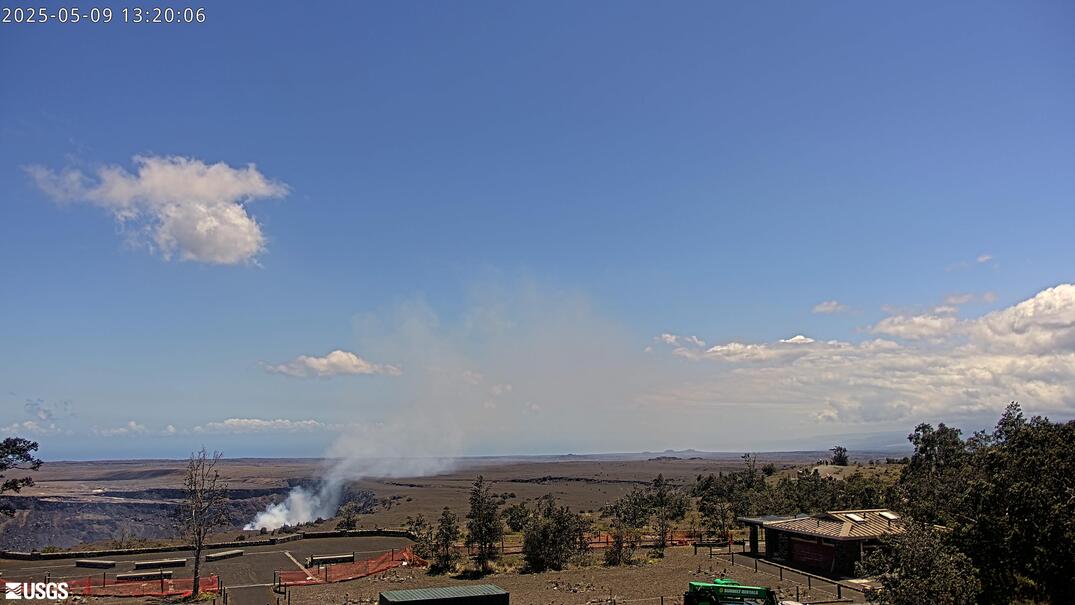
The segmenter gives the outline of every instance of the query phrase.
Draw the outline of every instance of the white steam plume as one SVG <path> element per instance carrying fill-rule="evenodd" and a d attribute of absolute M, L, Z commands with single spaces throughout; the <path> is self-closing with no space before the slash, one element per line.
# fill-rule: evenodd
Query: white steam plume
<path fill-rule="evenodd" d="M 339 497 L 339 486 L 330 491 L 320 490 L 314 492 L 302 486 L 293 489 L 283 502 L 270 505 L 263 511 L 258 513 L 253 521 L 244 526 L 244 530 L 254 530 L 263 529 L 274 530 L 287 525 L 293 525 L 310 521 L 320 517 L 332 516 L 335 512 Z"/>
<path fill-rule="evenodd" d="M 455 451 L 450 446 L 455 440 L 449 423 L 438 427 L 426 420 L 433 418 L 426 413 L 419 414 L 410 409 L 406 415 L 412 423 L 349 427 L 327 452 L 327 467 L 321 481 L 315 486 L 300 486 L 293 488 L 284 501 L 269 506 L 243 528 L 247 530 L 266 529 L 270 530 L 333 517 L 341 504 L 347 483 L 365 478 L 391 478 L 427 476 L 451 471 L 458 458 L 435 453 L 435 449 Z"/>

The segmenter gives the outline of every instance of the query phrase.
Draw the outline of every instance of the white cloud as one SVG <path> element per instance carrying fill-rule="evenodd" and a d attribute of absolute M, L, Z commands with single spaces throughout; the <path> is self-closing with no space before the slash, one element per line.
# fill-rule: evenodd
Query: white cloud
<path fill-rule="evenodd" d="M 403 373 L 398 366 L 372 363 L 349 351 L 335 350 L 323 356 L 311 356 L 301 355 L 289 362 L 278 364 L 262 364 L 266 371 L 296 377 L 326 377 L 340 375 L 366 375 L 375 374 L 397 376 Z M 477 377 L 480 381 L 480 375 L 476 375 L 471 378 Z"/>
<path fill-rule="evenodd" d="M 1075 284 L 1062 284 L 1042 291 L 1032 298 L 1016 305 L 989 313 L 971 324 L 968 329 L 973 343 L 981 347 L 996 350 L 1045 354 L 1075 353 Z"/>
<path fill-rule="evenodd" d="M 959 313 L 959 307 L 952 305 L 940 305 L 932 309 L 932 313 L 936 315 L 953 315 Z"/>
<path fill-rule="evenodd" d="M 90 430 L 93 434 L 104 437 L 110 437 L 136 435 L 146 434 L 148 431 L 147 427 L 133 420 L 129 420 L 126 424 L 118 427 L 102 428 L 95 427 Z"/>
<path fill-rule="evenodd" d="M 196 426 L 193 430 L 200 433 L 250 433 L 273 432 L 302 432 L 326 429 L 327 425 L 312 419 L 302 420 L 245 418 L 231 418 L 221 421 L 209 422 L 203 425 Z"/>
<path fill-rule="evenodd" d="M 53 435 L 69 432 L 63 429 L 52 422 L 28 420 L 28 421 L 14 423 L 7 426 L 0 427 L 0 434 L 21 436 L 22 435 L 36 436 Z"/>
<path fill-rule="evenodd" d="M 972 293 L 961 293 L 949 295 L 945 299 L 945 304 L 955 306 L 963 305 L 974 300 L 976 296 Z"/>
<path fill-rule="evenodd" d="M 63 201 L 88 202 L 110 211 L 123 227 L 133 227 L 133 241 L 159 251 L 162 257 L 216 264 L 235 264 L 251 262 L 264 250 L 266 239 L 257 221 L 247 213 L 246 204 L 260 198 L 277 198 L 288 194 L 287 185 L 265 177 L 252 163 L 237 169 L 223 163 L 207 164 L 200 160 L 176 156 L 134 156 L 135 174 L 119 166 L 101 166 L 91 176 L 73 167 L 57 172 L 41 166 L 30 166 L 25 169 L 41 190 L 55 199 Z"/>
<path fill-rule="evenodd" d="M 828 300 L 817 304 L 812 308 L 812 312 L 816 314 L 831 314 L 844 312 L 848 310 L 848 306 L 836 300 Z"/>
<path fill-rule="evenodd" d="M 878 422 L 965 414 L 994 413 L 1010 401 L 1019 400 L 1036 410 L 1075 413 L 1075 285 L 1064 284 L 1041 291 L 1026 301 L 979 317 L 962 320 L 948 315 L 902 315 L 886 318 L 871 327 L 872 332 L 897 337 L 903 344 L 882 338 L 858 343 L 801 339 L 792 338 L 770 343 L 724 343 L 706 349 L 672 350 L 676 357 L 713 362 L 702 380 L 689 381 L 651 396 L 653 402 L 707 405 L 764 404 L 811 410 L 816 419 L 846 422 Z"/>
<path fill-rule="evenodd" d="M 960 320 L 948 314 L 941 315 L 935 314 L 925 314 L 921 315 L 898 315 L 885 318 L 870 328 L 870 332 L 911 340 L 925 340 L 942 338 L 950 334 L 958 327 Z"/>
<path fill-rule="evenodd" d="M 669 333 L 663 333 L 656 338 L 665 344 L 691 346 L 701 347 L 705 345 L 705 342 L 693 335 L 687 336 L 682 336 Z"/>
<path fill-rule="evenodd" d="M 975 258 L 978 263 L 986 263 L 992 260 L 993 256 L 989 254 L 981 254 Z"/>

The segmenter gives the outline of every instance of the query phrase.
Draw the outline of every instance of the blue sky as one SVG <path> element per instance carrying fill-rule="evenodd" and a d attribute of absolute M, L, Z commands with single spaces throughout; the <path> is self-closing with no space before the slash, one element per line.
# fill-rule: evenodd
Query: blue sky
<path fill-rule="evenodd" d="M 213 2 L 204 24 L 1 24 L 0 34 L 0 427 L 40 440 L 45 457 L 178 456 L 203 443 L 232 455 L 319 455 L 335 440 L 374 426 L 386 441 L 422 441 L 432 453 L 498 453 L 681 448 L 745 450 L 761 442 L 748 434 L 768 425 L 767 442 L 792 446 L 825 435 L 909 430 L 920 419 L 986 425 L 1010 399 L 1057 418 L 1075 411 L 1075 294 L 1060 286 L 1075 281 L 1075 8 L 1065 2 L 869 3 L 405 2 L 320 4 Z M 205 210 L 237 218 L 236 230 L 190 236 L 191 217 Z M 250 178 L 237 194 L 219 193 L 236 174 Z M 111 173 L 134 194 L 103 188 Z M 919 384 L 915 371 L 948 368 Z"/>

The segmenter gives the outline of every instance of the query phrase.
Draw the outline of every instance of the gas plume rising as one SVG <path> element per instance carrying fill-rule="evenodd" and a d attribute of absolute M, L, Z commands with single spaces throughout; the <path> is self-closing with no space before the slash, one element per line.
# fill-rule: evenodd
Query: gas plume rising
<path fill-rule="evenodd" d="M 623 444 L 614 441 L 629 427 L 648 426 L 653 440 L 663 444 L 662 431 L 679 431 L 659 422 L 661 410 L 654 410 L 655 418 L 639 417 L 648 411 L 637 404 L 637 394 L 651 390 L 655 362 L 619 324 L 597 314 L 584 296 L 574 292 L 546 291 L 528 281 L 518 285 L 475 287 L 472 304 L 454 317 L 441 317 L 423 300 L 406 301 L 384 311 L 355 315 L 356 351 L 400 368 L 399 375 L 375 377 L 376 398 L 349 403 L 362 418 L 385 417 L 387 424 L 337 427 L 341 435 L 326 454 L 326 469 L 316 487 L 295 488 L 284 501 L 264 509 L 247 527 L 271 529 L 335 515 L 349 483 L 365 478 L 428 476 L 450 470 L 463 452 L 463 426 L 469 451 L 540 449 L 544 451 L 561 447 L 566 433 L 583 431 L 590 447 L 612 451 Z M 659 375 L 676 379 L 675 370 L 666 368 Z"/>
<path fill-rule="evenodd" d="M 329 449 L 326 459 L 326 469 L 320 481 L 315 486 L 296 486 L 282 502 L 270 505 L 245 526 L 245 530 L 274 529 L 333 517 L 342 503 L 348 483 L 362 479 L 391 478 L 428 476 L 451 471 L 455 466 L 458 457 L 431 454 L 431 444 L 437 444 L 442 451 L 454 441 L 451 430 L 432 431 L 432 426 L 419 418 L 405 427 L 400 424 L 350 427 Z"/>

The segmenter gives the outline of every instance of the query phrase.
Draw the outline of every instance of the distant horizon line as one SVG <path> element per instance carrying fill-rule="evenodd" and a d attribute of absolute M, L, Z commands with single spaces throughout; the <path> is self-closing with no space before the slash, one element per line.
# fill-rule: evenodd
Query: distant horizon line
<path fill-rule="evenodd" d="M 569 458 L 611 459 L 633 457 L 694 454 L 701 458 L 706 455 L 732 459 L 741 457 L 745 454 L 753 454 L 758 456 L 787 454 L 802 455 L 828 453 L 828 449 L 755 450 L 751 451 L 735 450 L 700 450 L 694 449 L 674 450 L 668 449 L 659 451 L 646 450 L 636 451 L 577 453 L 514 454 L 469 455 L 453 456 L 390 456 L 361 458 L 365 460 L 449 460 L 467 461 L 525 459 L 557 459 Z M 133 457 L 131 458 L 99 458 L 42 460 L 46 464 L 102 462 L 128 463 L 139 462 L 186 462 L 186 457 L 177 458 L 159 457 Z M 235 457 L 222 457 L 222 462 L 234 462 L 247 460 L 262 461 L 320 461 L 343 460 L 348 458 L 329 456 L 239 456 Z M 849 454 L 870 454 L 890 456 L 897 451 L 891 446 L 887 447 L 882 446 L 878 448 L 861 449 L 848 447 Z M 912 450 L 909 445 L 903 449 Z"/>

